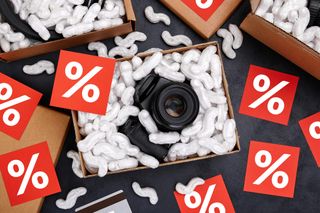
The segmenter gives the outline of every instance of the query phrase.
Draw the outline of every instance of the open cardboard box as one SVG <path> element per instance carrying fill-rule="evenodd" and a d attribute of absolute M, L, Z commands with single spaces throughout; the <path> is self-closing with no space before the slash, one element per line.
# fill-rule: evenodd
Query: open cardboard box
<path fill-rule="evenodd" d="M 5 134 L 0 132 L 1 143 L 0 148 L 0 155 L 19 150 L 42 142 L 47 141 L 53 162 L 56 165 L 66 137 L 68 132 L 70 121 L 70 116 L 52 110 L 41 106 L 38 106 L 34 112 L 23 135 L 20 140 L 16 140 Z M 35 200 L 12 207 L 9 200 L 8 195 L 6 191 L 4 183 L 2 178 L 0 178 L 0 212 L 20 213 L 25 212 L 33 213 L 36 212 L 40 212 L 40 211 L 44 198 L 40 198 Z"/>
<path fill-rule="evenodd" d="M 260 0 L 250 0 L 251 4 L 252 11 L 245 19 L 241 24 L 240 28 L 258 40 L 277 52 L 318 79 L 320 80 L 320 54 L 315 51 L 294 37 L 261 17 L 255 15 L 255 12 L 260 3 Z"/>
<path fill-rule="evenodd" d="M 15 61 L 18 60 L 43 54 L 55 51 L 72 47 L 96 41 L 111 38 L 116 36 L 121 35 L 127 34 L 135 30 L 135 23 L 136 19 L 132 5 L 131 0 L 123 0 L 125 5 L 126 15 L 124 18 L 124 24 L 110 28 L 108 28 L 98 31 L 94 31 L 77 36 L 47 42 L 36 44 L 27 48 L 21 49 L 15 51 L 11 51 L 6 53 L 0 53 L 0 60 L 7 62 Z"/>
<path fill-rule="evenodd" d="M 228 106 L 229 110 L 229 118 L 234 118 L 234 113 L 228 88 L 228 85 L 221 57 L 221 52 L 219 46 L 217 42 L 207 42 L 209 43 L 200 44 L 188 47 L 184 47 L 180 48 L 161 51 L 164 55 L 169 54 L 175 52 L 179 52 L 181 53 L 191 49 L 197 49 L 202 50 L 209 46 L 209 45 L 213 45 L 217 47 L 221 62 L 222 66 L 223 85 L 227 99 Z M 161 163 L 160 166 L 166 166 L 184 163 L 211 158 L 218 156 L 215 154 L 212 154 L 202 157 L 195 156 L 187 159 L 170 162 Z M 72 116 L 76 137 L 77 144 L 82 138 L 78 124 L 78 115 L 76 111 L 72 111 Z M 91 174 L 86 170 L 81 152 L 79 152 L 80 157 L 81 161 L 81 167 L 85 178 L 86 177 L 92 177 L 97 175 L 95 174 Z M 112 172 L 108 172 L 108 174 L 115 174 L 119 173 L 139 170 L 148 168 L 144 166 L 139 166 L 139 167 Z M 237 142 L 235 147 L 233 151 L 226 154 L 231 154 L 236 153 L 240 151 L 240 146 L 238 133 L 236 130 L 237 138 Z M 143 54 L 137 54 L 142 58 L 148 57 L 154 53 L 141 53 Z M 131 60 L 131 58 L 122 58 L 117 61 L 124 61 Z"/>
<path fill-rule="evenodd" d="M 224 0 L 221 4 L 216 10 L 210 17 L 207 21 L 203 19 L 195 12 L 183 2 L 180 0 L 159 0 L 177 15 L 192 28 L 201 36 L 206 39 L 210 38 L 225 22 L 229 18 L 233 12 L 241 2 L 243 0 Z"/>

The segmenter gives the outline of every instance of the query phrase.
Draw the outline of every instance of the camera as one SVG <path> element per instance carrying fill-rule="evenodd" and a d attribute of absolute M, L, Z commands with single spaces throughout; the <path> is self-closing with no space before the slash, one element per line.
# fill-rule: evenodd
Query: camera
<path fill-rule="evenodd" d="M 179 83 L 170 81 L 155 74 L 151 74 L 137 84 L 134 97 L 136 105 L 141 109 L 147 110 L 151 114 L 159 129 L 164 132 L 173 131 L 180 131 L 187 126 L 193 122 L 197 116 L 199 112 L 199 101 L 197 95 L 189 84 L 185 83 Z"/>
<path fill-rule="evenodd" d="M 174 82 L 152 73 L 143 79 L 136 85 L 134 97 L 134 102 L 141 110 L 144 109 L 149 112 L 156 124 L 159 130 L 163 132 L 176 131 L 181 131 L 195 120 L 199 112 L 199 100 L 197 95 L 191 86 L 187 83 Z M 142 151 L 159 159 L 163 159 L 167 154 L 169 146 L 152 144 L 149 140 L 148 134 L 137 118 L 130 117 L 128 121 L 122 127 L 120 131 L 127 135 L 132 143 L 139 147 Z"/>

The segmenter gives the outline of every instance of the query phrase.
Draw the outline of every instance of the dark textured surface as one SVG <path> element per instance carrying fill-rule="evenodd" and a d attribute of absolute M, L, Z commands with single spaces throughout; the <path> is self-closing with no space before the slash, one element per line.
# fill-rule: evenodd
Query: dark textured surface
<path fill-rule="evenodd" d="M 207 178 L 222 174 L 233 203 L 237 212 L 266 212 L 270 213 L 277 212 L 320 212 L 320 173 L 299 127 L 298 121 L 319 111 L 320 107 L 320 100 L 319 96 L 320 86 L 318 81 L 279 55 L 249 36 L 245 35 L 244 43 L 241 49 L 237 51 L 237 59 L 232 61 L 224 58 L 224 64 L 240 136 L 242 151 L 237 154 L 219 157 L 212 159 L 152 170 L 141 171 L 109 176 L 102 178 L 79 179 L 71 171 L 71 160 L 66 157 L 66 152 L 75 148 L 74 133 L 71 129 L 57 166 L 57 172 L 62 189 L 61 193 L 48 197 L 43 204 L 42 212 L 68 212 L 57 209 L 54 202 L 59 198 L 65 198 L 67 193 L 75 187 L 84 186 L 88 189 L 87 195 L 80 198 L 76 206 L 80 206 L 121 189 L 124 190 L 133 212 L 178 212 L 179 210 L 173 195 L 174 186 L 178 182 L 186 182 L 191 178 L 197 176 Z M 244 177 L 248 152 L 248 145 L 250 140 L 264 141 L 300 147 L 301 151 L 294 199 L 290 199 L 265 195 L 243 192 Z M 248 70 L 250 63 L 299 76 L 300 80 L 290 120 L 289 126 L 284 126 L 242 115 L 238 111 L 245 83 Z M 133 0 L 137 18 L 137 30 L 145 32 L 148 36 L 148 41 L 138 44 L 141 51 L 153 47 L 168 48 L 161 40 L 160 35 L 163 30 L 168 30 L 175 34 L 186 34 L 196 43 L 205 42 L 173 14 L 157 1 L 153 0 Z M 0 70 L 6 74 L 28 85 L 44 94 L 41 104 L 48 105 L 53 84 L 54 76 L 41 75 L 32 77 L 23 74 L 22 65 L 31 64 L 41 59 L 50 59 L 57 63 L 58 53 L 54 53 L 9 64 L 0 64 Z M 150 205 L 147 199 L 141 199 L 132 193 L 131 186 L 132 181 L 137 181 L 144 185 L 151 186 L 157 189 L 159 197 L 159 203 L 155 206 Z M 151 24 L 143 17 L 143 9 L 148 5 L 152 5 L 156 11 L 163 11 L 170 15 L 172 24 L 169 28 L 162 24 Z M 249 11 L 249 2 L 244 2 L 227 22 L 239 25 Z M 87 52 L 85 46 L 70 49 L 79 52 Z M 114 45 L 111 40 L 106 42 L 109 48 Z M 222 41 L 214 36 L 211 40 Z"/>

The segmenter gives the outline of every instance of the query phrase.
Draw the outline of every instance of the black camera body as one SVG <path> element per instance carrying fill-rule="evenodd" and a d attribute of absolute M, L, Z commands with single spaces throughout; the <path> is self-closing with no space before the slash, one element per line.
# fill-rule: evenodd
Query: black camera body
<path fill-rule="evenodd" d="M 136 90 L 134 98 L 135 100 L 135 104 L 141 109 L 147 110 L 151 114 L 159 129 L 164 132 L 173 131 L 180 131 L 195 120 L 199 112 L 199 102 L 198 98 L 196 94 L 190 85 L 186 83 L 179 83 L 170 81 L 155 74 L 151 74 L 145 78 L 136 86 Z"/>
<path fill-rule="evenodd" d="M 149 112 L 156 124 L 159 130 L 163 132 L 176 131 L 180 131 L 193 122 L 198 115 L 200 106 L 197 94 L 194 91 L 188 83 L 177 83 L 161 77 L 153 73 L 138 82 L 134 96 L 135 105 L 138 106 L 141 110 L 145 109 Z M 138 118 L 131 117 L 119 130 L 128 136 L 132 144 L 137 146 L 145 153 L 153 156 L 162 161 L 167 156 L 169 145 L 160 145 L 154 144 L 149 141 L 149 134 L 139 121 Z"/>

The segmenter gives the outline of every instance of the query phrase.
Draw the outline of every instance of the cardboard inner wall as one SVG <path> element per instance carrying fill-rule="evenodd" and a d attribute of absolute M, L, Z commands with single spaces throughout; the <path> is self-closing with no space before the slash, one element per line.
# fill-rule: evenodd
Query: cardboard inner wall
<path fill-rule="evenodd" d="M 206 39 L 210 38 L 225 22 L 232 14 L 233 12 L 241 2 L 241 0 L 225 0 L 209 19 L 205 21 L 185 4 L 181 1 L 171 0 L 159 0 L 177 15 L 185 22 L 189 25 L 201 36 Z"/>
<path fill-rule="evenodd" d="M 175 52 L 184 52 L 188 50 L 196 48 L 201 50 L 206 48 L 207 46 L 212 45 L 217 46 L 218 51 L 217 54 L 221 57 L 221 52 L 219 46 L 217 42 L 209 42 L 207 43 L 201 44 L 188 47 L 184 47 L 170 50 L 160 51 L 164 54 L 167 54 Z M 229 112 L 229 117 L 234 119 L 234 113 L 228 87 L 227 79 L 226 78 L 223 63 L 221 59 L 222 71 L 223 85 L 227 99 L 229 109 L 228 114 Z M 219 156 L 215 154 L 211 154 L 206 156 L 202 157 L 197 156 L 183 160 L 172 162 L 161 163 L 159 167 L 184 163 L 193 161 L 206 159 Z M 76 140 L 77 144 L 82 138 L 79 127 L 77 123 L 78 117 L 76 111 L 72 111 L 73 126 L 75 127 Z M 81 152 L 79 152 L 81 163 L 82 170 L 86 178 L 96 176 L 96 174 L 91 174 L 86 170 Z M 126 172 L 139 170 L 144 169 L 149 169 L 143 165 L 138 167 L 119 171 L 112 172 L 108 172 L 108 175 Z M 240 151 L 240 145 L 238 133 L 236 130 L 237 138 L 237 143 L 233 151 L 226 154 L 231 154 L 236 153 Z M 144 53 L 142 54 L 137 54 L 142 58 L 146 57 L 152 55 L 152 53 Z M 131 58 L 122 58 L 117 61 L 124 61 L 131 60 Z"/>
<path fill-rule="evenodd" d="M 18 60 L 43 54 L 84 44 L 100 40 L 102 40 L 114 37 L 118 35 L 123 35 L 131 32 L 135 30 L 135 23 L 136 19 L 132 5 L 131 0 L 124 0 L 125 10 L 126 8 L 126 14 L 124 22 L 122 25 L 117 26 L 98 31 L 94 31 L 81 35 L 68 38 L 65 38 L 53 41 L 46 42 L 34 45 L 30 47 L 14 51 L 11 51 L 7 53 L 0 53 L 0 60 L 7 62 L 15 61 Z"/>
<path fill-rule="evenodd" d="M 260 2 L 260 0 L 251 0 L 251 5 L 252 11 L 245 19 L 241 24 L 240 28 L 258 40 L 277 52 L 318 79 L 320 80 L 320 54 L 315 51 L 291 35 L 287 33 L 271 23 L 256 15 L 254 13 Z"/>
<path fill-rule="evenodd" d="M 19 150 L 23 148 L 37 144 L 41 142 L 47 141 L 50 151 L 52 159 L 55 165 L 56 165 L 66 137 L 68 132 L 68 128 L 70 123 L 70 116 L 52 110 L 41 106 L 38 106 L 33 114 L 29 123 L 23 135 L 19 141 L 14 139 L 3 133 L 0 133 L 1 142 L 0 151 L 0 155 Z M 31 213 L 35 212 L 39 212 L 43 201 L 43 199 L 41 198 L 25 203 L 12 207 L 11 207 L 7 193 L 5 188 L 4 183 L 2 178 L 0 178 L 0 212 L 20 213 L 25 212 Z"/>

